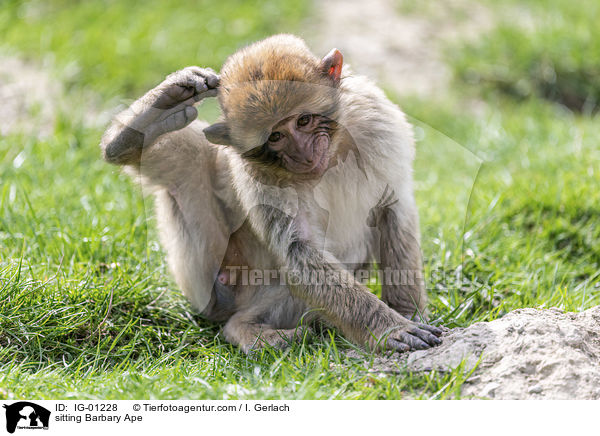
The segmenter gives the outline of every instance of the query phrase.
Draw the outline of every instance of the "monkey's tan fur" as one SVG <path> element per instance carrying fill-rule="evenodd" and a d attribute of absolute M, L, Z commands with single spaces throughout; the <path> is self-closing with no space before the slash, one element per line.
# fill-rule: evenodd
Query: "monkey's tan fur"
<path fill-rule="evenodd" d="M 334 118 L 336 113 L 338 94 L 328 78 L 321 73 L 320 60 L 311 53 L 302 40 L 291 35 L 278 35 L 251 45 L 230 56 L 222 67 L 220 87 L 218 99 L 235 145 L 243 152 L 254 146 L 264 143 L 272 125 L 289 115 L 307 110 Z"/>
<path fill-rule="evenodd" d="M 238 51 L 224 63 L 218 88 L 215 72 L 191 67 L 174 74 L 138 101 L 107 130 L 101 144 L 108 161 L 136 168 L 150 185 L 154 186 L 161 239 L 168 252 L 169 263 L 177 281 L 190 300 L 209 318 L 225 322 L 224 337 L 247 351 L 264 343 L 279 346 L 296 337 L 301 319 L 308 322 L 319 318 L 339 328 L 345 336 L 359 344 L 395 349 L 423 348 L 439 343 L 440 330 L 405 318 L 422 315 L 427 300 L 422 280 L 417 211 L 413 197 L 412 170 L 414 147 L 411 128 L 401 111 L 371 82 L 344 69 L 339 51 L 318 60 L 298 37 L 278 34 Z M 306 282 L 264 285 L 230 284 L 231 276 L 221 274 L 231 265 L 267 270 L 283 268 L 292 271 L 332 274 L 332 281 L 325 283 Z M 275 129 L 287 128 L 285 153 L 315 153 L 327 143 L 327 169 L 312 176 L 298 174 L 274 160 L 265 160 L 265 153 L 275 153 L 271 138 Z M 377 260 L 382 267 L 415 273 L 420 279 L 407 284 L 384 284 L 382 302 L 352 276 L 354 267 Z M 195 120 L 194 102 L 217 93 L 223 114 L 222 121 L 211 126 Z M 300 124 L 301 114 L 309 114 L 315 130 L 304 131 Z M 207 138 L 224 146 L 210 144 Z"/>

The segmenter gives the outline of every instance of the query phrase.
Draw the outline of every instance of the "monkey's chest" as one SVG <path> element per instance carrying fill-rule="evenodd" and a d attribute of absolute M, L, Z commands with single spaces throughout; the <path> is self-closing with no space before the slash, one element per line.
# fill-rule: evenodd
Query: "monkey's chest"
<path fill-rule="evenodd" d="M 374 245 L 379 239 L 377 229 L 369 226 L 369 216 L 371 209 L 377 202 L 385 187 L 385 183 L 377 181 L 374 177 L 368 177 L 362 172 L 357 170 L 356 163 L 349 160 L 327 172 L 315 190 L 315 199 L 320 207 L 327 212 L 327 220 L 320 220 L 324 237 L 324 248 L 336 256 L 342 263 L 357 264 L 369 261 L 374 249 Z"/>

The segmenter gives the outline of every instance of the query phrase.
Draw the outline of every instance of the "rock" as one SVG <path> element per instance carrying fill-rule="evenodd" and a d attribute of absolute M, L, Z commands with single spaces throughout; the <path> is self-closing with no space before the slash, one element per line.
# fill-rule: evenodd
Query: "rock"
<path fill-rule="evenodd" d="M 410 371 L 448 371 L 454 369 L 464 360 L 466 372 L 476 369 L 463 386 L 461 395 L 476 398 L 513 399 L 600 399 L 600 305 L 581 313 L 563 313 L 559 310 L 518 309 L 495 321 L 477 323 L 465 328 L 453 329 L 446 333 L 440 346 L 426 350 L 413 352 L 408 355 L 407 366 Z"/>
<path fill-rule="evenodd" d="M 528 390 L 528 393 L 533 394 L 538 394 L 542 392 L 543 390 L 542 386 L 540 385 L 536 385 L 532 387 Z"/>

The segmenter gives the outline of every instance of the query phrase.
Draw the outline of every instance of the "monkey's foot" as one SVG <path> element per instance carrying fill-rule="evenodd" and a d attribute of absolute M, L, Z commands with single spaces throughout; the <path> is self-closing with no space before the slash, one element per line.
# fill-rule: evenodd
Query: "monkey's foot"
<path fill-rule="evenodd" d="M 247 354 L 255 350 L 262 348 L 267 345 L 275 348 L 284 349 L 292 345 L 293 342 L 301 340 L 305 333 L 311 330 L 307 327 L 299 327 L 295 329 L 263 329 L 259 335 L 249 344 L 241 345 L 242 350 Z"/>
<path fill-rule="evenodd" d="M 309 327 L 302 326 L 292 329 L 274 329 L 267 325 L 261 324 L 244 323 L 237 325 L 226 325 L 224 331 L 225 338 L 230 342 L 240 347 L 244 353 L 248 354 L 266 346 L 283 349 L 289 347 L 293 342 L 301 339 L 305 333 L 311 331 Z"/>

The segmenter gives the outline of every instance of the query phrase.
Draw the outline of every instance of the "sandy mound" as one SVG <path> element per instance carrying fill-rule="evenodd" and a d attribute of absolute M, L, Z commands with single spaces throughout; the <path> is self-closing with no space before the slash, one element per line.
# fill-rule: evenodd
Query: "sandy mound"
<path fill-rule="evenodd" d="M 416 372 L 436 370 L 444 372 L 455 368 L 464 360 L 466 373 L 476 368 L 462 387 L 462 397 L 504 399 L 600 399 L 600 305 L 581 313 L 564 313 L 557 309 L 544 310 L 528 309 L 518 309 L 495 321 L 477 323 L 465 328 L 456 328 L 445 333 L 442 345 L 431 349 L 400 355 L 396 353 L 390 357 L 376 357 L 368 370 L 375 372 L 397 372 L 406 364 L 409 370 Z M 348 357 L 358 357 L 356 351 L 350 351 Z"/>
<path fill-rule="evenodd" d="M 467 370 L 473 369 L 481 355 L 481 361 L 474 373 L 463 387 L 463 395 L 501 399 L 600 399 L 600 305 L 581 313 L 563 313 L 556 309 L 546 310 L 524 309 L 515 310 L 502 318 L 488 323 L 478 323 L 463 329 L 454 329 L 446 334 L 442 345 L 434 349 L 413 352 L 409 355 L 407 364 L 410 370 L 417 371 L 434 369 L 443 370 L 457 366 L 465 358 Z"/>

